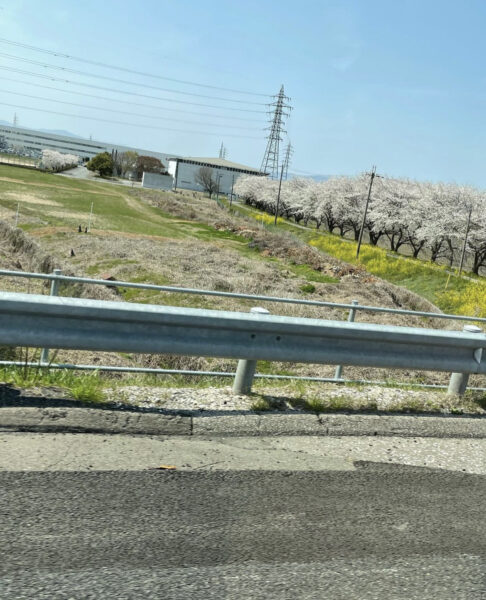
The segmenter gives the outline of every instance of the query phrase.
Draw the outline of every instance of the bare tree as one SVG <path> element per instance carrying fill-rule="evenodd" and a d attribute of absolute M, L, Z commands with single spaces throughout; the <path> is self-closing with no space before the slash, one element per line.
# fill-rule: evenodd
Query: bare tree
<path fill-rule="evenodd" d="M 215 176 L 213 176 L 213 169 L 206 167 L 201 167 L 198 171 L 195 176 L 195 182 L 199 184 L 209 196 L 211 198 L 214 193 L 218 191 L 218 182 Z"/>
<path fill-rule="evenodd" d="M 125 152 L 118 154 L 116 165 L 117 169 L 122 177 L 126 177 L 128 172 L 132 172 L 136 171 L 138 154 L 134 151 L 125 151 Z"/>

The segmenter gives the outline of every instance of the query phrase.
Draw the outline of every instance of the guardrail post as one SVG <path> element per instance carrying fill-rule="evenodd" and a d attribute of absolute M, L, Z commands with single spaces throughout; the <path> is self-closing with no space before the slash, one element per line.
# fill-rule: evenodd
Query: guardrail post
<path fill-rule="evenodd" d="M 342 375 L 342 365 L 338 365 L 336 368 L 334 377 L 336 380 L 340 380 Z M 348 322 L 354 322 L 356 313 L 356 309 L 355 308 L 351 308 L 349 312 L 348 318 Z M 352 303 L 355 307 L 356 306 L 360 303 L 356 300 L 353 300 Z"/>
<path fill-rule="evenodd" d="M 251 393 L 252 384 L 256 368 L 257 361 L 255 360 L 240 359 L 238 363 L 233 386 L 233 393 L 246 395 Z M 261 307 L 253 307 L 250 311 L 251 313 L 264 314 L 269 314 L 268 310 Z"/>
<path fill-rule="evenodd" d="M 469 377 L 469 373 L 452 373 L 450 379 L 448 390 L 448 395 L 463 395 L 467 388 Z M 473 325 L 466 325 L 462 328 L 464 332 L 473 333 L 481 333 L 482 331 L 480 328 Z M 479 355 L 478 362 L 481 360 Z"/>
<path fill-rule="evenodd" d="M 59 282 L 56 278 L 51 281 L 50 296 L 57 296 L 58 294 Z M 48 363 L 49 352 L 49 348 L 43 348 L 41 352 L 40 361 L 41 364 L 45 364 Z M 53 272 L 54 275 L 62 275 L 62 269 L 54 269 Z"/>

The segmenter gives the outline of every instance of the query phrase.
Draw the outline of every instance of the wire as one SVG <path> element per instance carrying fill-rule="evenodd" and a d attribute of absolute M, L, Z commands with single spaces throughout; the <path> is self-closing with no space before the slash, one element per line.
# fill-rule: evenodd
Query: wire
<path fill-rule="evenodd" d="M 74 91 L 66 90 L 33 82 L 24 81 L 12 78 L 2 77 L 2 81 L 10 81 L 15 83 L 19 83 L 60 92 L 102 100 L 120 103 L 147 108 L 151 109 L 160 110 L 161 108 L 165 111 L 175 112 L 222 119 L 228 119 L 249 122 L 253 122 L 264 123 L 259 119 L 254 119 L 243 117 L 227 116 L 223 115 L 211 114 L 193 111 L 163 107 L 134 102 L 90 94 Z"/>
<path fill-rule="evenodd" d="M 45 75 L 5 66 L 0 65 L 0 69 L 25 74 L 39 78 L 86 87 L 107 91 L 140 97 L 158 100 L 159 101 L 196 106 L 232 111 L 256 113 L 261 114 L 266 114 L 267 111 L 229 107 L 224 107 L 199 103 L 185 101 L 176 99 L 162 98 L 155 96 L 122 90 L 114 88 L 109 88 L 81 82 L 77 82 L 65 79 L 57 78 L 49 75 Z"/>
<path fill-rule="evenodd" d="M 133 126 L 139 128 L 144 128 L 183 133 L 216 136 L 221 136 L 221 133 L 207 132 L 201 131 L 185 130 L 133 123 L 110 120 L 93 117 L 89 117 L 49 110 L 15 104 L 0 102 L 0 105 L 46 113 L 94 121 L 109 123 L 126 126 Z M 223 134 L 227 137 L 261 140 L 261 138 L 253 136 L 247 136 L 236 134 Z"/>
<path fill-rule="evenodd" d="M 241 94 L 265 97 L 273 97 L 273 94 L 267 94 L 252 92 L 217 86 L 204 84 L 186 80 L 182 80 L 131 69 L 91 60 L 53 51 L 22 43 L 0 38 L 1 43 L 7 44 L 28 49 L 58 57 L 67 58 L 67 59 L 112 69 L 120 71 L 173 82 L 205 88 Z"/>
<path fill-rule="evenodd" d="M 232 99 L 216 96 L 205 95 L 192 92 L 187 92 L 154 86 L 147 84 L 125 80 L 107 76 L 78 70 L 45 63 L 0 52 L 0 56 L 10 59 L 46 68 L 75 74 L 98 79 L 135 86 L 166 92 L 188 96 L 234 103 L 267 106 L 267 103 L 258 102 L 243 100 Z"/>
<path fill-rule="evenodd" d="M 6 93 L 33 99 L 59 103 L 82 108 L 94 110 L 100 110 L 112 113 L 114 112 L 125 115 L 133 116 L 133 112 L 122 111 L 114 109 L 97 107 L 59 100 L 36 96 L 2 89 L 0 93 Z M 197 121 L 187 121 L 183 119 L 175 119 L 171 117 L 166 117 L 138 114 L 135 116 L 146 118 L 168 120 L 186 124 L 201 125 L 201 123 Z M 218 127 L 249 130 L 258 131 L 262 130 L 258 128 L 250 128 L 246 126 L 239 126 L 220 124 L 205 123 L 204 126 Z"/>

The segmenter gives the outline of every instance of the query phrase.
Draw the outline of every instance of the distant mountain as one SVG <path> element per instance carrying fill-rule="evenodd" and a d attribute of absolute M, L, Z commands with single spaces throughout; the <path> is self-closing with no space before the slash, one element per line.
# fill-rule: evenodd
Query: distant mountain
<path fill-rule="evenodd" d="M 48 133 L 61 136 L 73 137 L 74 138 L 83 139 L 82 136 L 77 135 L 65 130 L 59 130 L 53 129 L 55 130 L 45 129 L 35 129 L 37 131 Z M 13 126 L 12 122 L 5 121 L 0 119 L 0 125 Z M 28 129 L 33 129 L 35 128 L 25 128 Z M 21 124 L 20 127 L 22 127 Z"/>
<path fill-rule="evenodd" d="M 331 176 L 332 175 L 314 174 L 303 174 L 299 173 L 289 172 L 288 175 L 288 179 L 297 178 L 303 178 L 312 179 L 318 182 L 320 181 L 324 181 L 328 180 Z"/>
<path fill-rule="evenodd" d="M 328 175 L 317 174 L 309 176 L 316 181 L 324 181 L 328 180 L 331 176 L 332 175 Z"/>
<path fill-rule="evenodd" d="M 82 136 L 77 135 L 65 130 L 57 130 L 43 129 L 39 129 L 37 130 L 46 133 L 48 133 L 61 136 L 73 137 L 74 138 L 83 139 Z"/>

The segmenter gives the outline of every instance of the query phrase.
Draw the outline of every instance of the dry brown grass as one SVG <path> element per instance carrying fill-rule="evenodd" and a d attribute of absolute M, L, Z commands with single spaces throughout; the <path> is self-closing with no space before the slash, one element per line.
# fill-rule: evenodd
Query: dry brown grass
<path fill-rule="evenodd" d="M 343 263 L 308 246 L 290 234 L 270 232 L 257 226 L 254 220 L 228 214 L 199 194 L 176 194 L 144 190 L 128 190 L 133 202 L 143 202 L 159 208 L 181 222 L 194 221 L 201 222 L 218 230 L 236 234 L 248 242 L 216 238 L 207 240 L 168 238 L 98 231 L 89 235 L 80 235 L 68 228 L 38 231 L 37 243 L 20 231 L 0 222 L 0 242 L 4 251 L 1 267 L 48 272 L 59 266 L 65 273 L 96 277 L 108 273 L 120 280 L 149 282 L 176 286 L 347 303 L 357 299 L 361 304 L 439 312 L 436 307 L 413 293 L 373 277 L 361 269 Z M 329 319 L 347 319 L 347 310 L 216 297 L 161 293 L 149 291 L 119 291 L 97 286 L 70 286 L 64 289 L 63 294 L 101 299 L 114 299 L 248 312 L 252 305 L 264 305 L 272 314 Z M 58 352 L 56 360 L 70 362 L 130 365 L 198 370 L 235 371 L 235 360 L 169 356 L 127 355 L 66 351 Z M 357 320 L 386 324 L 454 329 L 461 327 L 453 322 L 377 313 L 359 313 Z M 333 377 L 335 366 L 274 363 L 271 368 L 272 372 L 290 372 L 294 374 Z M 295 274 L 291 265 L 307 265 L 317 272 L 340 278 L 337 284 L 313 282 L 314 293 L 305 293 L 300 290 L 308 279 Z M 346 377 L 356 379 L 386 379 L 393 371 L 348 367 L 343 371 Z M 396 372 L 396 378 L 405 381 L 426 380 L 432 382 L 446 382 L 447 375 L 411 372 Z M 49 286 L 17 280 L 13 289 L 47 292 Z M 76 249 L 76 257 L 69 257 L 72 246 Z M 270 369 L 261 364 L 259 368 Z"/>

